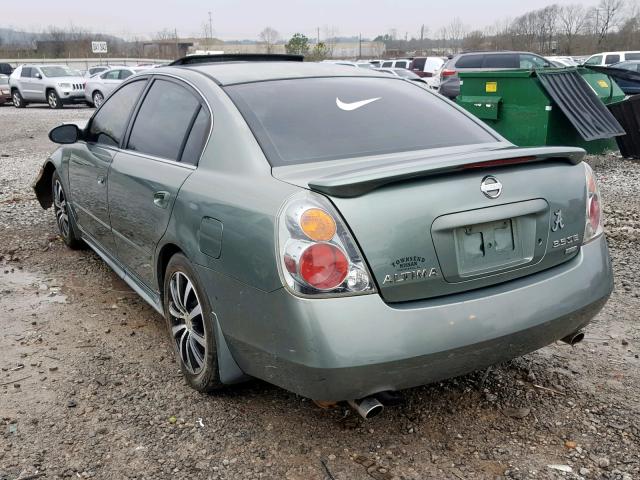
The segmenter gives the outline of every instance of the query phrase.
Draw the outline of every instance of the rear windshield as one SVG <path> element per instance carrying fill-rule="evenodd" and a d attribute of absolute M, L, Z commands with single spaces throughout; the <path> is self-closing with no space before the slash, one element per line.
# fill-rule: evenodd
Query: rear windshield
<path fill-rule="evenodd" d="M 442 99 L 409 82 L 399 79 L 348 77 L 344 78 L 313 78 L 259 82 L 228 86 L 226 90 L 248 123 L 272 166 L 278 166 L 416 150 L 493 142 L 497 140 L 489 132 Z"/>

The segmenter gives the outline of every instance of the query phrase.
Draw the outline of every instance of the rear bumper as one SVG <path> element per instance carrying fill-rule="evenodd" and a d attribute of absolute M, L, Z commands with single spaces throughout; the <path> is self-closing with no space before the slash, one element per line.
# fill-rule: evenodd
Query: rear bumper
<path fill-rule="evenodd" d="M 250 292 L 251 297 L 240 299 L 229 308 L 218 310 L 218 317 L 234 358 L 244 372 L 307 397 L 325 400 L 342 400 L 362 397 L 384 390 L 396 390 L 424 384 L 459 375 L 520 356 L 549 344 L 585 326 L 602 308 L 613 288 L 613 277 L 606 241 L 602 238 L 582 247 L 580 254 L 567 263 L 549 270 L 497 286 L 445 297 L 393 305 L 385 304 L 378 295 L 316 300 L 298 298 L 281 289 L 271 293 Z"/>

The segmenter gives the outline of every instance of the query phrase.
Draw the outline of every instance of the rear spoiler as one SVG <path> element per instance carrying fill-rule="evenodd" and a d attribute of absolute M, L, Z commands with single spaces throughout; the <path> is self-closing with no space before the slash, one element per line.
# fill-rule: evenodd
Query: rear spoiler
<path fill-rule="evenodd" d="M 308 185 L 313 190 L 337 197 L 354 197 L 359 196 L 386 185 L 402 181 L 476 169 L 483 169 L 500 167 L 512 165 L 548 161 L 560 161 L 576 165 L 582 161 L 586 153 L 582 148 L 564 147 L 541 147 L 539 148 L 514 148 L 468 153 L 437 158 L 423 158 L 416 160 L 379 164 L 364 165 L 360 168 L 322 177 L 317 179 L 309 180 Z"/>

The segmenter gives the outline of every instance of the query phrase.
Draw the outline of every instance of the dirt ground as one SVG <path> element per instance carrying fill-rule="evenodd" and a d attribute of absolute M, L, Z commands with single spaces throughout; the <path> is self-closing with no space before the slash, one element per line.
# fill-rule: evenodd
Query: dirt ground
<path fill-rule="evenodd" d="M 616 272 L 616 289 L 603 311 L 587 329 L 585 341 L 574 347 L 558 343 L 493 369 L 404 392 L 404 403 L 366 422 L 345 406 L 322 411 L 308 400 L 257 380 L 211 396 L 194 393 L 183 381 L 174 360 L 161 316 L 139 298 L 91 251 L 69 251 L 57 237 L 52 211 L 41 211 L 29 186 L 42 162 L 55 147 L 47 139 L 48 130 L 64 121 L 89 118 L 93 109 L 78 107 L 55 111 L 34 106 L 21 110 L 0 106 L 0 457 L 0 480 L 41 478 L 158 479 L 259 479 L 341 480 L 362 479 L 531 479 L 535 478 L 640 479 L 640 330 L 638 320 L 640 308 L 640 164 L 614 157 L 591 157 L 605 198 L 606 227 Z"/>

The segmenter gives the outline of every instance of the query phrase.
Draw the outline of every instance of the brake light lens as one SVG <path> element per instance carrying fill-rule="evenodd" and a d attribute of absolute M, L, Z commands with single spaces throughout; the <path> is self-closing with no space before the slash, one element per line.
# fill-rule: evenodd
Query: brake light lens
<path fill-rule="evenodd" d="M 346 226 L 332 205 L 324 196 L 311 192 L 302 192 L 290 198 L 283 207 L 278 218 L 278 251 L 280 259 L 280 270 L 284 285 L 294 294 L 305 297 L 357 295 L 375 292 L 370 273 L 358 248 Z"/>
<path fill-rule="evenodd" d="M 602 204 L 601 197 L 596 179 L 593 171 L 589 165 L 583 162 L 586 178 L 586 218 L 583 242 L 585 244 L 600 236 L 604 231 L 602 219 Z"/>
<path fill-rule="evenodd" d="M 441 76 L 443 77 L 447 77 L 452 76 L 457 74 L 456 70 L 450 69 L 444 69 L 443 71 L 442 69 Z"/>

